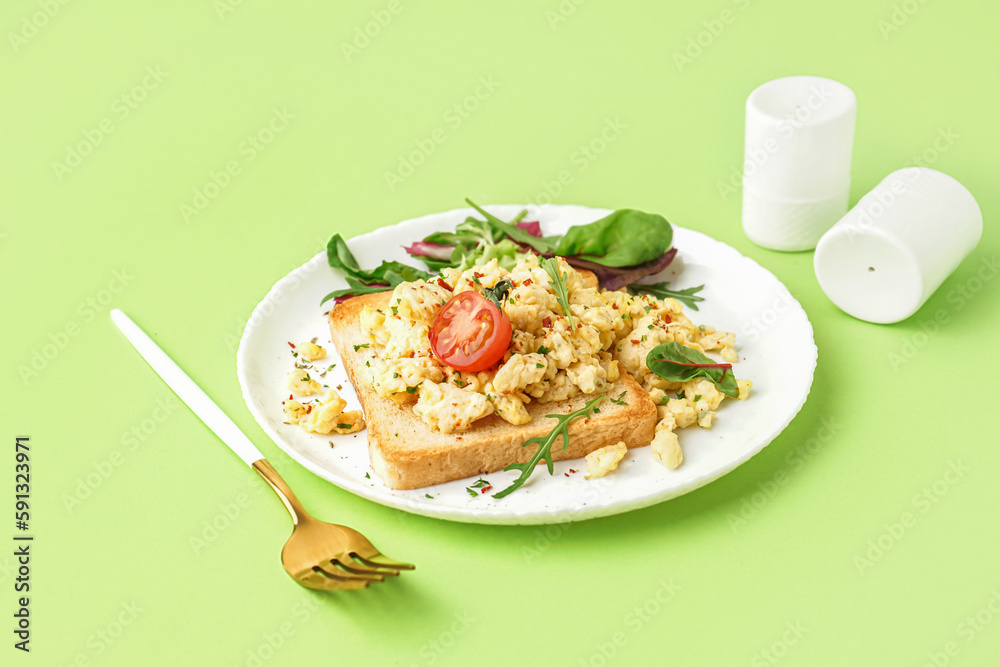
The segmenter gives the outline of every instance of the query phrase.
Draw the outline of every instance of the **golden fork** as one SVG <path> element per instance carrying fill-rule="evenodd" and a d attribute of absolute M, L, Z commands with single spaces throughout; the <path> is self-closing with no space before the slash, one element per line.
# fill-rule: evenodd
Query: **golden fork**
<path fill-rule="evenodd" d="M 281 553 L 283 569 L 300 585 L 319 590 L 338 590 L 364 588 L 375 582 L 382 582 L 385 576 L 397 576 L 402 569 L 414 569 L 413 565 L 391 560 L 382 555 L 363 535 L 348 527 L 319 521 L 305 511 L 292 491 L 273 467 L 232 421 L 149 336 L 118 308 L 111 311 L 112 321 L 153 369 L 179 397 L 216 435 L 265 480 L 280 498 L 291 515 L 294 525 L 293 531 Z"/>

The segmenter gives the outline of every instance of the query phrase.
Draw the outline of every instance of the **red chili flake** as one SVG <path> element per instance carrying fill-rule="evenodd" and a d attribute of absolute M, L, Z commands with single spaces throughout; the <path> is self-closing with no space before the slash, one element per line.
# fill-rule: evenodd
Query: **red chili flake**
<path fill-rule="evenodd" d="M 611 305 L 613 310 L 618 310 L 619 308 L 617 304 L 615 303 Z"/>
<path fill-rule="evenodd" d="M 313 407 L 313 406 L 314 405 L 310 404 L 306 406 L 306 414 L 310 414 Z"/>
<path fill-rule="evenodd" d="M 544 327 L 550 327 L 552 324 L 551 318 L 547 316 L 547 317 L 543 318 L 542 323 Z"/>
<path fill-rule="evenodd" d="M 578 329 L 581 329 L 582 328 L 582 324 L 578 323 L 577 326 Z"/>
<path fill-rule="evenodd" d="M 481 489 L 481 493 L 484 494 L 493 488 L 492 485 L 487 485 Z"/>
<path fill-rule="evenodd" d="M 637 339 L 631 339 L 630 342 L 634 344 L 638 344 L 641 342 Z"/>
<path fill-rule="evenodd" d="M 448 291 L 452 291 L 452 287 L 440 277 L 438 277 L 437 281 L 438 285 L 447 290 Z"/>
<path fill-rule="evenodd" d="M 573 473 L 574 474 L 578 472 L 576 469 L 569 469 L 569 473 Z"/>
<path fill-rule="evenodd" d="M 591 418 L 585 418 L 584 422 L 582 423 L 586 424 L 589 423 L 590 419 Z"/>
<path fill-rule="evenodd" d="M 297 347 L 290 341 L 286 343 L 290 346 L 290 348 L 294 349 Z"/>
<path fill-rule="evenodd" d="M 293 396 L 294 395 L 290 394 L 288 400 L 293 400 Z"/>
<path fill-rule="evenodd" d="M 481 278 L 485 275 L 478 272 L 474 272 L 473 275 L 477 278 Z"/>
<path fill-rule="evenodd" d="M 665 313 L 664 316 L 665 321 L 669 324 L 670 323 L 672 322 L 672 319 L 669 313 Z"/>
<path fill-rule="evenodd" d="M 523 285 L 528 286 L 529 286 L 534 283 L 533 282 L 531 278 L 527 278 L 523 283 Z"/>
<path fill-rule="evenodd" d="M 564 473 L 564 476 L 568 477 L 570 476 L 569 473 Z"/>

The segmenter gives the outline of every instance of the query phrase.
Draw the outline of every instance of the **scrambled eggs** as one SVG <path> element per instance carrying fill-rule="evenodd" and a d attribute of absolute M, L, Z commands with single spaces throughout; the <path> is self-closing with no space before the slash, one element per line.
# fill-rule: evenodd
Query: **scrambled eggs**
<path fill-rule="evenodd" d="M 325 358 L 327 353 L 325 349 L 314 342 L 303 342 L 294 347 L 297 356 L 309 362 L 316 361 Z"/>
<path fill-rule="evenodd" d="M 618 464 L 627 452 L 627 444 L 623 441 L 619 441 L 618 443 L 600 448 L 586 455 L 586 469 L 585 478 L 588 479 L 604 476 L 617 468 Z"/>
<path fill-rule="evenodd" d="M 294 399 L 290 399 L 283 402 L 283 408 L 289 423 L 298 424 L 306 431 L 326 435 L 335 432 L 339 434 L 350 434 L 361 430 L 366 426 L 361 411 L 345 411 L 346 403 L 335 390 L 328 390 L 321 400 L 305 405 Z"/>
<path fill-rule="evenodd" d="M 559 402 L 581 394 L 601 392 L 625 370 L 647 391 L 658 406 L 659 421 L 653 445 L 654 457 L 669 468 L 676 468 L 683 459 L 674 429 L 690 426 L 711 427 L 716 409 L 725 397 L 710 380 L 700 378 L 684 383 L 669 383 L 650 371 L 644 363 L 649 351 L 662 343 L 677 342 L 700 352 L 716 351 L 726 362 L 736 362 L 735 335 L 691 323 L 676 300 L 587 287 L 581 274 L 559 257 L 560 273 L 565 276 L 574 326 L 562 311 L 549 277 L 536 256 L 528 254 L 509 271 L 499 266 L 496 260 L 464 271 L 447 267 L 437 279 L 398 284 L 386 309 L 365 308 L 360 316 L 360 327 L 369 345 L 361 371 L 379 395 L 401 404 L 412 404 L 414 413 L 430 426 L 445 433 L 464 431 L 477 421 L 493 413 L 515 425 L 531 421 L 525 406 L 532 401 Z M 481 293 L 506 278 L 514 286 L 502 308 L 511 320 L 513 335 L 510 347 L 495 370 L 466 374 L 451 368 L 432 356 L 428 331 L 439 309 L 456 293 L 471 290 Z M 752 383 L 739 379 L 740 398 L 746 398 Z M 297 388 L 311 389 L 307 378 L 294 378 Z"/>

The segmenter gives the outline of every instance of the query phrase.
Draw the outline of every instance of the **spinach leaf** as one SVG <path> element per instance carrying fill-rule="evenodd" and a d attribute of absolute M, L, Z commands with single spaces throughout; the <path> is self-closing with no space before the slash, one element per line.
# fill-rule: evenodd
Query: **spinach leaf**
<path fill-rule="evenodd" d="M 330 266 L 342 270 L 348 275 L 363 283 L 368 284 L 387 282 L 393 287 L 403 281 L 412 281 L 431 278 L 430 274 L 415 267 L 395 261 L 383 261 L 376 269 L 366 270 L 360 269 L 356 259 L 351 252 L 342 236 L 338 233 L 332 236 L 327 247 L 327 256 Z"/>
<path fill-rule="evenodd" d="M 646 357 L 646 364 L 649 369 L 668 382 L 686 382 L 700 376 L 710 379 L 722 393 L 734 398 L 739 397 L 739 391 L 735 376 L 732 371 L 732 365 L 727 363 L 719 363 L 699 352 L 675 342 L 669 342 L 653 348 Z"/>
<path fill-rule="evenodd" d="M 637 265 L 652 261 L 662 256 L 670 247 L 672 240 L 672 228 L 669 222 L 661 216 L 632 209 L 619 209 L 605 217 L 588 224 L 571 227 L 558 243 L 554 254 L 565 256 L 577 256 L 602 265 L 620 267 Z"/>
<path fill-rule="evenodd" d="M 327 246 L 327 256 L 330 266 L 345 272 L 349 288 L 332 292 L 325 297 L 321 303 L 325 303 L 329 299 L 342 299 L 350 296 L 388 290 L 403 282 L 410 282 L 421 279 L 429 279 L 431 274 L 406 264 L 395 261 L 383 261 L 378 267 L 368 270 L 362 270 L 343 237 L 339 233 L 332 236 Z"/>
<path fill-rule="evenodd" d="M 334 291 L 326 295 L 321 301 L 321 305 L 333 298 L 337 304 L 350 297 L 359 295 L 386 291 L 390 288 L 388 284 L 382 284 L 366 285 L 349 276 L 346 279 L 348 283 L 349 287 L 344 289 Z"/>

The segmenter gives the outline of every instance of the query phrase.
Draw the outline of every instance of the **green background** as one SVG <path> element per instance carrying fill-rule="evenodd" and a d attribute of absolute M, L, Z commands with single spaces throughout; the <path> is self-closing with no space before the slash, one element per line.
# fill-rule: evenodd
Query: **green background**
<path fill-rule="evenodd" d="M 997 537 L 1000 413 L 993 404 L 1000 287 L 987 266 L 1000 250 L 995 163 L 999 7 L 993 2 L 652 2 L 409 1 L 344 3 L 107 3 L 10 0 L 0 12 L 0 274 L 3 280 L 2 377 L 2 541 L 11 540 L 14 436 L 30 435 L 32 450 L 32 653 L 12 649 L 13 558 L 0 554 L 1 662 L 13 664 L 383 665 L 578 664 L 992 664 L 1000 650 L 1000 542 Z M 241 399 L 235 372 L 235 346 L 250 311 L 275 281 L 316 253 L 333 231 L 355 235 L 398 220 L 457 207 L 467 195 L 485 203 L 539 201 L 565 171 L 556 202 L 647 209 L 726 241 L 774 272 L 803 304 L 815 327 L 820 356 L 811 398 L 791 426 L 755 459 L 706 488 L 653 508 L 563 527 L 487 527 L 410 516 L 349 495 L 298 467 L 263 436 Z M 977 196 L 987 225 L 981 244 L 916 316 L 895 326 L 868 325 L 840 313 L 816 286 L 811 253 L 783 254 L 754 247 L 740 231 L 740 192 L 724 186 L 741 167 L 744 99 L 761 82 L 791 73 L 834 77 L 855 89 L 859 102 L 851 202 L 893 170 L 917 160 L 955 176 Z M 277 559 L 290 525 L 280 502 L 158 380 L 111 325 L 106 312 L 120 306 L 153 336 L 255 441 L 316 515 L 360 528 L 388 554 L 419 564 L 416 573 L 366 591 L 323 596 L 289 581 Z M 437 130 L 444 141 L 406 178 L 390 187 L 386 175 Z M 232 160 L 239 169 L 196 216 L 181 213 Z M 243 142 L 271 124 L 276 110 L 295 116 L 256 153 Z M 390 20 L 354 54 L 344 50 L 374 17 Z M 581 157 L 609 121 L 620 128 L 594 159 Z M 496 84 L 472 103 L 481 77 Z M 455 104 L 478 107 L 457 117 Z"/>

